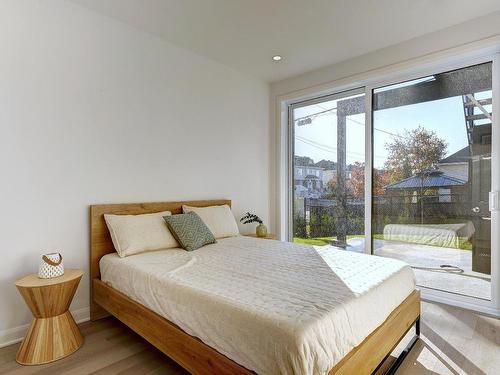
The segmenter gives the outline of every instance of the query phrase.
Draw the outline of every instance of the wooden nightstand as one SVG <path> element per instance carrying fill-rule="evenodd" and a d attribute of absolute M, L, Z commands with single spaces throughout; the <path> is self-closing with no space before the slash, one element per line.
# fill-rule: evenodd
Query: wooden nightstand
<path fill-rule="evenodd" d="M 245 234 L 244 236 L 256 238 L 262 239 L 275 240 L 277 239 L 277 235 L 268 233 L 265 237 L 259 237 L 255 234 Z"/>
<path fill-rule="evenodd" d="M 52 362 L 67 356 L 79 349 L 83 343 L 83 337 L 71 314 L 68 310 L 83 274 L 82 270 L 72 269 L 66 269 L 64 275 L 55 278 L 45 279 L 38 278 L 38 274 L 32 274 L 18 280 L 15 284 L 23 298 L 33 314 L 34 318 L 22 343 L 16 355 L 16 362 L 25 365 L 37 365 Z"/>

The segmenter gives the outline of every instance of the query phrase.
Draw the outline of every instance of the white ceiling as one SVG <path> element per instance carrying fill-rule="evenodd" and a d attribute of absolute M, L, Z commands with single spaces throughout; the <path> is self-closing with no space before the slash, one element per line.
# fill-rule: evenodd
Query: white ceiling
<path fill-rule="evenodd" d="M 500 0 L 71 0 L 95 11 L 120 20 L 151 33 L 156 34 L 175 44 L 267 81 L 273 82 L 341 61 L 475 18 L 500 9 Z M 283 60 L 277 64 L 270 58 L 276 54 L 283 55 Z"/>

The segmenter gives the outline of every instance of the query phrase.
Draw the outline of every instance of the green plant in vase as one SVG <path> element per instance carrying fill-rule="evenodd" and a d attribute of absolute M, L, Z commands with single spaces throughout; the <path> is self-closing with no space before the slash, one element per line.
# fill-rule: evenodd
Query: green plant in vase
<path fill-rule="evenodd" d="M 267 235 L 267 228 L 263 223 L 263 221 L 256 215 L 252 213 L 248 212 L 239 220 L 244 223 L 242 224 L 258 223 L 258 224 L 256 228 L 256 235 L 259 237 L 266 237 Z"/>

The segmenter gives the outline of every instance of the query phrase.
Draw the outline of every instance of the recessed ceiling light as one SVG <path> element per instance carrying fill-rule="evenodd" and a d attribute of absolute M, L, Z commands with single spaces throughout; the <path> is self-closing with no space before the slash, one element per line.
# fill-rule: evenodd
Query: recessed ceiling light
<path fill-rule="evenodd" d="M 282 56 L 278 55 L 276 55 L 272 57 L 273 61 L 277 62 L 282 60 Z"/>

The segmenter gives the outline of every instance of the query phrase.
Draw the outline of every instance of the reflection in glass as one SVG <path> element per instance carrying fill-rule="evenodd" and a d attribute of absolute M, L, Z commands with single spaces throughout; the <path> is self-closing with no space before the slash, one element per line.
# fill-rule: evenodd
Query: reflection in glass
<path fill-rule="evenodd" d="M 372 225 L 373 248 L 375 254 L 404 260 L 414 268 L 418 284 L 426 287 L 484 299 L 491 299 L 490 275 L 491 269 L 491 218 L 488 206 L 488 194 L 491 188 L 492 70 L 491 62 L 373 90 L 373 190 Z"/>

